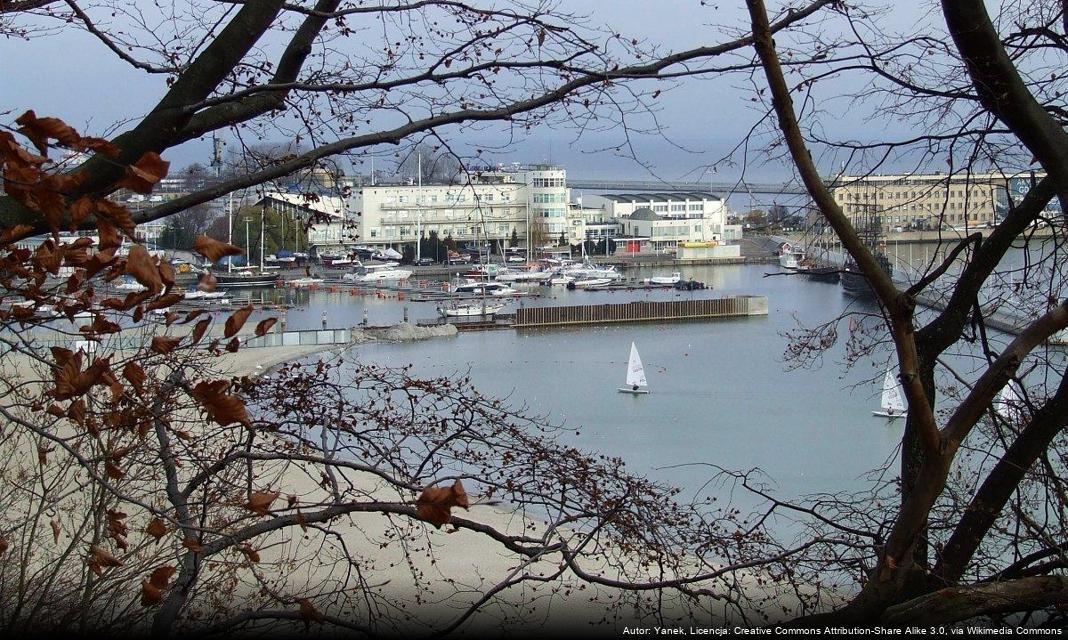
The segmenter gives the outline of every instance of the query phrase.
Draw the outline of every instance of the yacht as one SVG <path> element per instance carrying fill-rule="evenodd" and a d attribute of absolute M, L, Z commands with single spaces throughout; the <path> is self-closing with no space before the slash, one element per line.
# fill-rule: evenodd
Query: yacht
<path fill-rule="evenodd" d="M 410 270 L 399 269 L 399 264 L 394 262 L 364 265 L 358 262 L 354 270 L 344 274 L 343 280 L 351 282 L 374 283 L 406 280 L 414 273 Z"/>
<path fill-rule="evenodd" d="M 225 272 L 213 273 L 216 280 L 216 286 L 221 287 L 264 287 L 273 286 L 278 279 L 276 274 L 262 272 L 248 271 L 235 271 L 231 272 Z"/>
<path fill-rule="evenodd" d="M 674 285 L 682 281 L 681 272 L 673 272 L 671 276 L 656 276 L 644 279 L 645 284 L 664 285 Z"/>
<path fill-rule="evenodd" d="M 486 317 L 494 315 L 503 309 L 504 304 L 487 304 L 483 302 L 471 304 L 438 307 L 438 311 L 441 316 L 446 318 L 461 317 Z"/>
<path fill-rule="evenodd" d="M 481 295 L 484 294 L 498 296 L 516 295 L 521 292 L 501 282 L 484 282 L 470 281 L 457 285 L 453 290 L 457 293 L 461 293 Z"/>

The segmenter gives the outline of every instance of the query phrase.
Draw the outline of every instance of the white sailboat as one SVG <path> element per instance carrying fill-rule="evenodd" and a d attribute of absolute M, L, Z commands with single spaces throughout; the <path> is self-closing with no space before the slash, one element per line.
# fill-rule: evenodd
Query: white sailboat
<path fill-rule="evenodd" d="M 1024 419 L 1024 402 L 1018 385 L 1014 380 L 1010 380 L 1001 390 L 997 396 L 994 403 L 994 411 L 1003 419 L 1012 422 L 1022 422 Z"/>
<path fill-rule="evenodd" d="M 893 373 L 891 369 L 887 369 L 883 383 L 880 405 L 880 410 L 872 411 L 873 415 L 887 418 L 890 420 L 906 416 L 907 412 L 901 385 Z"/>
<path fill-rule="evenodd" d="M 648 394 L 647 382 L 643 365 L 635 345 L 632 341 L 627 369 L 626 382 L 627 386 L 618 388 L 619 392 L 634 394 Z"/>

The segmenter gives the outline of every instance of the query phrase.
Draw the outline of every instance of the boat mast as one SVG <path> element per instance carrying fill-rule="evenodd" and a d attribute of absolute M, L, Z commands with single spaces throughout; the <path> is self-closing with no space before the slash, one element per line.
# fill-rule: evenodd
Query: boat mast
<path fill-rule="evenodd" d="M 421 152 L 417 152 L 417 161 L 418 187 L 416 200 L 417 214 L 416 245 L 416 258 L 417 264 L 421 257 L 421 242 L 422 240 L 421 223 L 423 200 L 422 183 Z"/>
<path fill-rule="evenodd" d="M 233 190 L 229 194 L 228 221 L 228 244 L 232 245 L 233 217 Z M 233 256 L 227 256 L 227 269 L 228 273 L 232 273 L 232 262 Z"/>
<path fill-rule="evenodd" d="M 259 268 L 262 273 L 264 265 L 265 234 L 265 219 L 266 203 L 265 201 L 261 209 L 261 217 L 260 224 L 261 222 L 260 237 L 260 257 Z"/>
<path fill-rule="evenodd" d="M 250 250 L 251 246 L 250 243 L 250 239 L 249 224 L 252 218 L 249 216 L 245 216 L 244 219 L 246 223 L 246 256 L 250 255 Z"/>

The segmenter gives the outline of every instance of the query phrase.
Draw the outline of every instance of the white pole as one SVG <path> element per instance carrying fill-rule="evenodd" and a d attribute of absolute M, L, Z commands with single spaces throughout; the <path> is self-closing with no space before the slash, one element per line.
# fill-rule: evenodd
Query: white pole
<path fill-rule="evenodd" d="M 249 225 L 251 217 L 245 215 L 246 229 L 246 256 L 248 256 L 250 249 L 250 240 Z"/>
<path fill-rule="evenodd" d="M 232 190 L 229 194 L 228 223 L 228 244 L 232 244 L 233 208 L 233 193 Z M 228 273 L 232 273 L 232 262 L 233 256 L 228 256 L 228 260 L 227 269 Z"/>
<path fill-rule="evenodd" d="M 261 209 L 260 250 L 260 262 L 259 266 L 262 273 L 264 264 L 264 255 L 266 234 L 265 233 L 265 220 L 266 202 Z"/>
<path fill-rule="evenodd" d="M 421 153 L 417 153 L 418 179 L 418 188 L 416 204 L 417 208 L 416 250 L 416 257 L 417 263 L 421 258 L 421 225 L 422 201 L 422 181 L 421 158 Z"/>

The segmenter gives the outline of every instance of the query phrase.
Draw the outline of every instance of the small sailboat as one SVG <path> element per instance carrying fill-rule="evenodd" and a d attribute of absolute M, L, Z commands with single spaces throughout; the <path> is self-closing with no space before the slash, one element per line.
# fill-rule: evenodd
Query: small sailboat
<path fill-rule="evenodd" d="M 894 419 L 906 416 L 907 412 L 901 385 L 893 373 L 891 369 L 887 369 L 883 383 L 880 405 L 880 410 L 872 411 L 873 415 L 887 418 L 892 421 Z"/>
<path fill-rule="evenodd" d="M 1001 390 L 997 396 L 994 403 L 994 411 L 1003 419 L 1012 422 L 1023 422 L 1025 417 L 1024 410 L 1024 403 L 1019 386 L 1014 380 L 1010 380 Z"/>
<path fill-rule="evenodd" d="M 618 392 L 628 393 L 636 395 L 649 393 L 643 365 L 635 345 L 632 341 L 627 369 L 626 382 L 627 386 L 618 388 Z"/>

